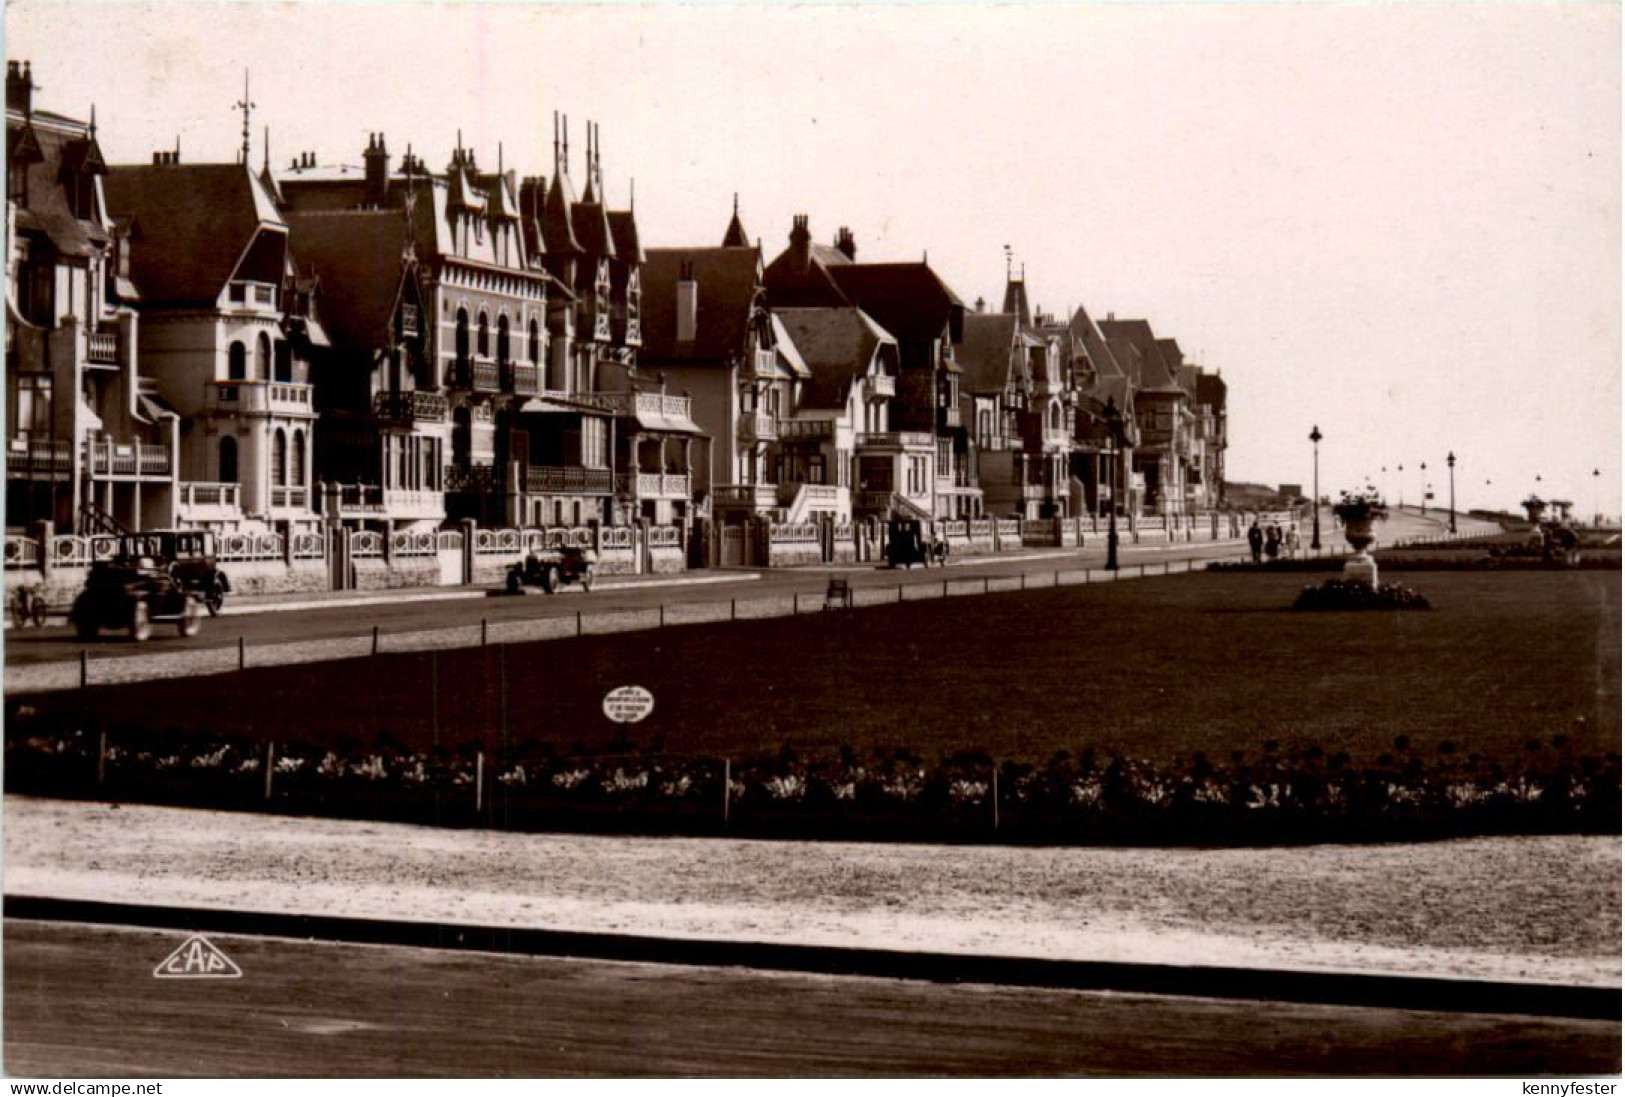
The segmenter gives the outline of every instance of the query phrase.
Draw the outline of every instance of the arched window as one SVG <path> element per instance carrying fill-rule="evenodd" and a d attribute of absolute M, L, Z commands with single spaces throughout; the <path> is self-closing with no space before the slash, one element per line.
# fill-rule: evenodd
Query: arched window
<path fill-rule="evenodd" d="M 541 357 L 541 344 L 539 326 L 537 320 L 533 319 L 529 322 L 528 337 L 528 356 L 531 364 L 539 364 Z"/>
<path fill-rule="evenodd" d="M 254 380 L 268 380 L 271 376 L 271 342 L 269 336 L 262 332 L 259 336 L 256 344 L 255 367 Z"/>
<path fill-rule="evenodd" d="M 305 437 L 303 430 L 295 430 L 293 437 L 293 447 L 291 455 L 291 468 L 290 481 L 293 486 L 304 486 L 306 482 Z"/>
<path fill-rule="evenodd" d="M 457 310 L 456 317 L 455 352 L 457 367 L 461 370 L 467 366 L 469 357 L 469 317 L 466 309 L 461 307 Z"/>
<path fill-rule="evenodd" d="M 279 382 L 289 383 L 293 381 L 292 346 L 285 339 L 276 343 L 274 352 L 275 370 L 274 379 Z"/>
<path fill-rule="evenodd" d="M 239 480 L 238 471 L 238 448 L 236 438 L 228 435 L 221 438 L 219 443 L 218 480 L 223 483 L 235 483 Z"/>
<path fill-rule="evenodd" d="M 272 444 L 272 453 L 271 482 L 273 486 L 281 487 L 287 485 L 287 439 L 283 430 L 279 428 L 273 433 Z"/>
<path fill-rule="evenodd" d="M 477 341 L 477 353 L 482 359 L 490 356 L 489 322 L 487 314 L 482 310 L 478 318 Z"/>
<path fill-rule="evenodd" d="M 1061 427 L 1061 413 L 1058 405 L 1051 404 L 1050 409 L 1050 426 L 1052 430 L 1059 430 Z"/>
<path fill-rule="evenodd" d="M 509 360 L 510 345 L 509 336 L 509 321 L 505 314 L 499 316 L 497 327 L 497 360 L 505 365 Z"/>
<path fill-rule="evenodd" d="M 241 341 L 233 341 L 230 345 L 228 352 L 228 379 L 236 381 L 245 380 L 247 376 L 246 348 Z"/>

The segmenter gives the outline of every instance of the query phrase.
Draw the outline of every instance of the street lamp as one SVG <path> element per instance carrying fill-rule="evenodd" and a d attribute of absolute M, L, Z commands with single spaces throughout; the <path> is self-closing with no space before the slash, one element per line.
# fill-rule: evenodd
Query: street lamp
<path fill-rule="evenodd" d="M 1447 464 L 1450 470 L 1449 505 L 1449 532 L 1454 535 L 1457 531 L 1457 526 L 1454 499 L 1454 469 L 1456 462 L 1455 454 L 1451 450 L 1447 455 Z"/>
<path fill-rule="evenodd" d="M 1314 447 L 1314 465 L 1312 509 L 1312 539 L 1310 548 L 1317 551 L 1321 548 L 1320 533 L 1320 495 L 1318 487 L 1318 446 L 1323 437 L 1317 425 L 1313 426 L 1309 439 Z"/>
<path fill-rule="evenodd" d="M 1422 497 L 1420 501 L 1420 513 L 1425 516 L 1427 512 L 1426 504 L 1427 496 L 1426 470 L 1427 466 L 1425 461 L 1420 464 L 1422 493 Z"/>
<path fill-rule="evenodd" d="M 1106 570 L 1118 571 L 1117 490 L 1118 471 L 1117 448 L 1117 439 L 1122 417 L 1113 397 L 1109 397 L 1103 412 L 1108 432 L 1109 475 L 1111 483 L 1111 489 Z"/>
<path fill-rule="evenodd" d="M 1602 528 L 1602 513 L 1600 507 L 1600 469 L 1594 468 L 1592 473 L 1593 481 L 1594 507 L 1593 516 L 1595 528 Z"/>
<path fill-rule="evenodd" d="M 1398 464 L 1397 467 L 1399 487 L 1398 494 L 1398 509 L 1403 511 L 1403 476 L 1404 468 L 1403 464 Z"/>

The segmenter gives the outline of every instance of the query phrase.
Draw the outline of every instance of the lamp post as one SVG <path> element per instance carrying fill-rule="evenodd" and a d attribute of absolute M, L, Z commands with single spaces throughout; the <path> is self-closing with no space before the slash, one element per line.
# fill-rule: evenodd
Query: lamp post
<path fill-rule="evenodd" d="M 1454 499 L 1454 469 L 1456 462 L 1455 454 L 1451 450 L 1447 455 L 1447 465 L 1449 469 L 1449 521 L 1448 528 L 1450 533 L 1454 535 L 1457 531 L 1457 526 Z"/>
<path fill-rule="evenodd" d="M 1398 493 L 1398 509 L 1403 511 L 1403 476 L 1404 468 L 1403 464 L 1398 464 L 1397 467 L 1399 488 Z"/>
<path fill-rule="evenodd" d="M 1600 506 L 1600 469 L 1594 468 L 1592 473 L 1594 502 L 1593 518 L 1594 528 L 1601 528 L 1603 521 Z"/>
<path fill-rule="evenodd" d="M 1318 487 L 1318 446 L 1323 437 L 1316 424 L 1312 428 L 1309 438 L 1314 448 L 1312 514 L 1312 539 L 1310 549 L 1315 550 L 1321 549 L 1320 530 L 1320 495 Z"/>
<path fill-rule="evenodd" d="M 1117 526 L 1118 497 L 1117 492 L 1118 470 L 1118 458 L 1117 441 L 1122 417 L 1113 397 L 1108 397 L 1103 413 L 1108 432 L 1109 475 L 1111 488 L 1106 569 L 1114 572 L 1118 570 L 1118 550 L 1119 540 Z"/>
<path fill-rule="evenodd" d="M 1425 516 L 1427 512 L 1426 503 L 1427 499 L 1426 464 L 1425 461 L 1420 464 L 1421 480 L 1421 488 L 1420 513 Z"/>

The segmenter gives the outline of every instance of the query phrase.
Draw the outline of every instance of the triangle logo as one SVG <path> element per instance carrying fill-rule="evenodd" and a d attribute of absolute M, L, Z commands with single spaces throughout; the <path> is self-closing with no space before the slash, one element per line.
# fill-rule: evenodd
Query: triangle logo
<path fill-rule="evenodd" d="M 242 978 L 242 970 L 217 947 L 201 934 L 194 934 L 179 946 L 154 969 L 154 978 Z"/>

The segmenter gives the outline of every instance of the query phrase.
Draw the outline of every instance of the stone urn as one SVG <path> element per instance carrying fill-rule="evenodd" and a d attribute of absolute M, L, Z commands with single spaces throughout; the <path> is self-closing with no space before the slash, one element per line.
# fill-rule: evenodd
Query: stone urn
<path fill-rule="evenodd" d="M 1377 541 L 1373 529 L 1373 518 L 1366 517 L 1344 520 L 1344 536 L 1355 552 L 1345 564 L 1343 574 L 1346 579 L 1365 583 L 1373 587 L 1377 585 L 1378 566 L 1368 550 Z"/>

